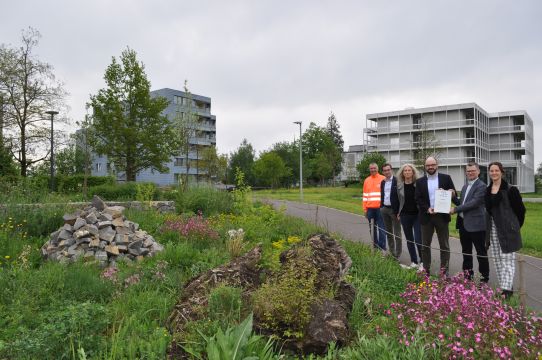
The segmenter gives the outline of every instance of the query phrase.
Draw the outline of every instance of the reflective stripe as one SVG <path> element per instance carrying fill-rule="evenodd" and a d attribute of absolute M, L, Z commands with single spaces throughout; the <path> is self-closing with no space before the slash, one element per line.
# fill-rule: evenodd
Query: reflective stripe
<path fill-rule="evenodd" d="M 363 193 L 363 196 L 380 196 L 381 192 L 369 192 L 367 193 Z"/>
<path fill-rule="evenodd" d="M 371 197 L 367 198 L 367 201 L 379 201 L 381 200 L 380 196 L 378 197 Z"/>

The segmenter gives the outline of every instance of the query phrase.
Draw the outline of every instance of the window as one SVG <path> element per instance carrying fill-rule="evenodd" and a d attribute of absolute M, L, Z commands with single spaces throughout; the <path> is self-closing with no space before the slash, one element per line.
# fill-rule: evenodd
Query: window
<path fill-rule="evenodd" d="M 184 166 L 184 160 L 186 159 L 180 158 L 175 158 L 174 165 L 175 166 Z"/>
<path fill-rule="evenodd" d="M 102 163 L 96 163 L 96 170 L 97 172 L 101 172 L 102 170 Z"/>

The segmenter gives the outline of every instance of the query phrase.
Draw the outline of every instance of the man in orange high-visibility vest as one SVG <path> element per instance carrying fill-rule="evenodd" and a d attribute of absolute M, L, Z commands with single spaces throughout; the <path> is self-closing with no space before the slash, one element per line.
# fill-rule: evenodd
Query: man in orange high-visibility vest
<path fill-rule="evenodd" d="M 386 238 L 383 219 L 380 211 L 381 203 L 381 184 L 385 177 L 378 173 L 378 165 L 372 162 L 369 166 L 370 175 L 364 180 L 363 187 L 363 207 L 365 216 L 369 222 L 370 226 L 372 226 L 373 242 L 374 247 L 383 251 L 386 251 Z"/>

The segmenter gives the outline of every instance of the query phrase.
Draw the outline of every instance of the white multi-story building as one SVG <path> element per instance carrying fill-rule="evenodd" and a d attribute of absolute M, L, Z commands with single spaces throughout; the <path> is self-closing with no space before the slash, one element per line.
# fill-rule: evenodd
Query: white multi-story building
<path fill-rule="evenodd" d="M 357 165 L 362 159 L 365 152 L 365 149 L 363 145 L 352 145 L 347 149 L 349 150 L 342 153 L 342 169 L 339 175 L 339 181 L 348 182 L 359 181 L 359 172 L 357 169 Z"/>
<path fill-rule="evenodd" d="M 179 117 L 189 116 L 190 113 L 195 119 L 195 127 L 193 130 L 193 137 L 189 138 L 190 148 L 188 155 L 181 151 L 166 164 L 169 169 L 169 173 L 161 173 L 148 169 L 139 172 L 136 176 L 136 181 L 153 182 L 159 185 L 169 185 L 178 183 L 182 176 L 188 173 L 190 183 L 194 182 L 206 175 L 200 168 L 199 163 L 201 159 L 202 150 L 206 147 L 216 145 L 216 116 L 211 114 L 211 98 L 194 94 L 190 94 L 174 89 L 165 88 L 150 92 L 152 96 L 160 96 L 169 100 L 169 106 L 162 112 L 172 121 Z M 115 173 L 106 156 L 95 156 L 92 165 L 92 175 L 97 176 L 103 176 Z M 123 181 L 124 174 L 119 172 L 116 175 L 119 181 Z"/>
<path fill-rule="evenodd" d="M 470 161 L 476 161 L 481 167 L 481 179 L 488 183 L 487 166 L 491 161 L 500 161 L 505 169 L 507 181 L 518 187 L 521 192 L 534 192 L 534 159 L 533 122 L 527 112 L 522 110 L 493 113 L 488 113 L 475 103 L 466 103 L 414 109 L 410 108 L 404 110 L 370 114 L 366 115 L 366 126 L 363 132 L 363 141 L 368 152 L 378 151 L 385 156 L 395 169 L 407 162 L 415 163 L 414 153 L 428 133 L 434 139 L 437 149 L 436 156 L 439 163 L 439 171 L 450 174 L 457 188 L 461 187 L 465 182 L 464 166 Z"/>

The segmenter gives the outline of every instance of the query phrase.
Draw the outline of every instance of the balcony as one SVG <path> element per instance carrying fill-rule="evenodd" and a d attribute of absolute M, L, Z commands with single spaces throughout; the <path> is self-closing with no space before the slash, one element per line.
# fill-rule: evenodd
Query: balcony
<path fill-rule="evenodd" d="M 492 134 L 510 133 L 519 132 L 525 132 L 525 125 L 511 125 L 507 126 L 503 126 L 497 127 L 490 126 L 489 133 Z"/>
<path fill-rule="evenodd" d="M 509 142 L 505 143 L 491 144 L 490 147 L 490 151 L 507 150 L 526 150 L 525 141 L 520 141 L 518 142 Z"/>
<path fill-rule="evenodd" d="M 461 119 L 451 120 L 449 119 L 445 121 L 430 121 L 428 120 L 426 124 L 418 123 L 400 124 L 396 126 L 380 126 L 368 128 L 365 128 L 365 130 L 370 136 L 376 134 L 381 135 L 391 133 L 414 132 L 418 132 L 424 130 L 434 130 L 454 128 L 465 127 L 472 127 L 476 124 L 474 119 Z"/>

